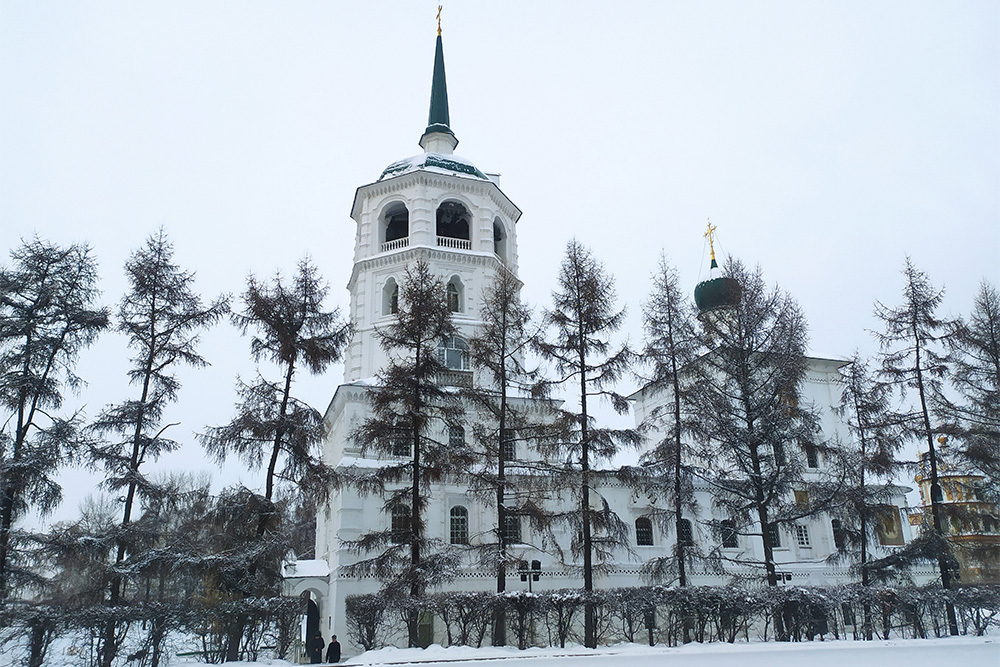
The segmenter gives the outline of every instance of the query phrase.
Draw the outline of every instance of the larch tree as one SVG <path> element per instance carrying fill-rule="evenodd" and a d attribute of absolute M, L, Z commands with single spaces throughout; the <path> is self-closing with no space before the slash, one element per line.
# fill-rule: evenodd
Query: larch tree
<path fill-rule="evenodd" d="M 43 516 L 59 503 L 62 493 L 54 474 L 81 442 L 78 416 L 62 417 L 54 413 L 62 407 L 66 389 L 75 389 L 84 382 L 74 372 L 78 355 L 108 326 L 108 310 L 97 305 L 97 267 L 89 247 L 83 243 L 62 247 L 36 238 L 11 251 L 11 266 L 0 268 L 0 408 L 4 409 L 0 431 L 0 602 L 9 595 L 14 574 L 28 574 L 12 554 L 16 549 L 12 534 L 16 521 L 32 508 Z"/>
<path fill-rule="evenodd" d="M 576 410 L 565 410 L 556 424 L 555 436 L 540 441 L 540 452 L 551 462 L 562 462 L 550 471 L 557 483 L 563 483 L 576 497 L 575 509 L 553 518 L 568 523 L 572 530 L 571 553 L 581 560 L 586 597 L 584 626 L 585 646 L 592 649 L 598 644 L 593 596 L 595 572 L 612 559 L 615 551 L 628 547 L 628 529 L 600 493 L 596 465 L 613 457 L 624 447 L 637 447 L 640 438 L 636 430 L 603 428 L 597 425 L 592 413 L 592 402 L 605 401 L 621 415 L 630 409 L 626 398 L 614 391 L 615 384 L 628 372 L 634 356 L 627 344 L 613 345 L 611 337 L 622 325 L 625 311 L 617 309 L 613 279 L 589 250 L 575 240 L 570 240 L 560 268 L 557 288 L 553 293 L 553 307 L 544 314 L 551 335 L 536 342 L 536 349 L 556 370 L 555 384 L 575 387 Z"/>
<path fill-rule="evenodd" d="M 194 274 L 182 270 L 173 260 L 174 249 L 162 228 L 147 239 L 143 247 L 133 253 L 124 268 L 130 287 L 120 302 L 115 328 L 124 335 L 134 354 L 128 375 L 131 384 L 138 388 L 138 395 L 121 403 L 107 406 L 90 427 L 101 438 L 91 445 L 90 457 L 95 467 L 103 468 L 106 476 L 102 486 L 113 494 L 121 494 L 121 519 L 116 532 L 112 569 L 118 572 L 131 553 L 133 541 L 139 539 L 131 525 L 143 502 L 164 491 L 144 473 L 141 466 L 180 446 L 163 434 L 172 424 L 163 424 L 164 411 L 177 397 L 180 385 L 174 373 L 180 364 L 203 368 L 208 363 L 197 351 L 200 333 L 223 317 L 229 310 L 229 298 L 224 295 L 205 305 L 194 290 Z M 100 667 L 111 667 L 122 639 L 112 612 L 99 639 Z M 125 577 L 117 574 L 111 577 L 106 601 L 111 609 L 122 603 L 126 584 Z"/>
<path fill-rule="evenodd" d="M 848 429 L 850 440 L 831 450 L 829 457 L 843 472 L 845 484 L 840 498 L 831 512 L 834 517 L 834 543 L 839 555 L 845 558 L 860 572 L 862 585 L 867 586 L 873 584 L 872 552 L 871 545 L 878 539 L 880 523 L 899 520 L 898 511 L 889 504 L 894 492 L 892 485 L 906 463 L 898 459 L 898 452 L 903 442 L 901 425 L 894 411 L 891 400 L 892 388 L 879 380 L 869 367 L 869 362 L 857 353 L 840 369 L 843 385 L 840 403 L 835 410 Z M 871 639 L 873 629 L 870 605 L 865 602 L 863 628 L 866 639 Z"/>
<path fill-rule="evenodd" d="M 716 507 L 730 517 L 736 531 L 760 537 L 764 562 L 748 563 L 763 567 L 767 584 L 774 587 L 778 584 L 774 550 L 779 544 L 782 528 L 792 529 L 797 522 L 824 510 L 833 496 L 833 489 L 806 478 L 804 452 L 807 447 L 820 447 L 817 414 L 801 398 L 801 388 L 806 376 L 807 327 L 803 314 L 792 297 L 778 288 L 769 289 L 759 269 L 750 271 L 740 261 L 730 259 L 723 272 L 742 286 L 738 303 L 701 314 L 707 350 L 695 366 L 697 388 L 692 405 L 693 424 L 697 424 L 697 473 L 709 487 Z M 775 614 L 776 632 L 783 637 L 780 614 Z"/>
<path fill-rule="evenodd" d="M 454 429 L 461 429 L 464 411 L 457 388 L 441 383 L 450 371 L 439 348 L 456 335 L 444 283 L 432 274 L 427 261 L 419 260 L 407 268 L 399 289 L 397 313 L 391 323 L 377 331 L 379 341 L 390 361 L 379 372 L 368 395 L 371 413 L 352 434 L 363 454 L 374 453 L 387 462 L 376 470 L 354 475 L 353 484 L 363 493 L 380 493 L 385 500 L 384 511 L 393 519 L 389 529 L 369 531 L 347 545 L 356 553 L 369 555 L 344 570 L 351 576 L 373 576 L 382 581 L 386 594 L 420 599 L 426 589 L 453 578 L 458 561 L 455 551 L 427 533 L 427 506 L 432 485 L 467 467 L 473 458 L 468 445 L 450 437 Z M 417 609 L 405 608 L 409 647 L 419 646 Z"/>
<path fill-rule="evenodd" d="M 652 500 L 648 518 L 660 525 L 665 534 L 672 527 L 676 538 L 673 558 L 658 558 L 646 565 L 647 573 L 655 579 L 662 579 L 667 572 L 675 575 L 680 586 L 687 586 L 686 562 L 694 544 L 680 537 L 685 534 L 685 509 L 689 512 L 695 507 L 691 474 L 686 468 L 689 457 L 685 455 L 690 446 L 690 427 L 688 422 L 694 387 L 692 368 L 704 346 L 693 315 L 693 306 L 681 290 L 677 270 L 661 255 L 657 271 L 653 277 L 651 293 L 643 306 L 645 343 L 641 358 L 645 367 L 643 392 L 662 392 L 670 399 L 646 417 L 646 428 L 662 436 L 641 458 L 634 481 Z M 662 506 L 661 501 L 669 502 L 669 509 Z"/>
<path fill-rule="evenodd" d="M 950 424 L 952 433 L 960 440 L 962 457 L 996 484 L 1000 484 L 1000 395 L 1000 294 L 994 286 L 985 281 L 981 283 L 968 319 L 960 322 L 956 334 L 948 338 L 953 358 L 953 371 L 950 380 L 960 399 L 948 405 L 942 419 Z M 1000 493 L 1000 488 L 991 488 L 993 495 Z"/>
<path fill-rule="evenodd" d="M 902 303 L 895 308 L 876 302 L 875 315 L 883 323 L 884 331 L 875 333 L 881 348 L 881 378 L 905 395 L 915 394 L 917 405 L 900 413 L 898 417 L 906 436 L 927 445 L 926 461 L 929 469 L 932 531 L 937 543 L 937 559 L 942 587 L 951 590 L 955 577 L 955 561 L 943 531 L 942 491 L 938 479 L 938 454 L 935 447 L 935 429 L 931 423 L 931 415 L 935 405 L 940 405 L 943 382 L 949 371 L 949 357 L 945 344 L 947 337 L 955 332 L 955 323 L 936 315 L 945 293 L 934 288 L 926 274 L 914 266 L 907 256 L 902 273 L 905 279 Z M 947 611 L 950 634 L 957 635 L 958 629 L 954 606 L 949 601 Z"/>
<path fill-rule="evenodd" d="M 269 282 L 263 282 L 251 275 L 242 298 L 243 308 L 231 316 L 233 323 L 249 336 L 251 354 L 258 367 L 257 379 L 252 385 L 238 380 L 236 415 L 228 424 L 207 430 L 200 438 L 205 449 L 221 463 L 230 455 L 236 455 L 253 469 L 264 467 L 264 492 L 253 503 L 257 511 L 253 533 L 262 544 L 273 534 L 277 536 L 281 517 L 275 502 L 278 484 L 284 484 L 313 499 L 324 499 L 336 482 L 335 470 L 322 461 L 323 421 L 320 412 L 292 395 L 296 374 L 304 371 L 317 375 L 339 360 L 350 333 L 350 325 L 342 320 L 338 309 L 326 310 L 324 304 L 329 289 L 307 257 L 300 261 L 294 276 L 289 282 L 279 273 Z M 247 576 L 227 592 L 237 598 L 276 592 L 275 579 L 262 579 L 257 575 L 277 569 L 262 561 L 248 564 Z M 226 652 L 226 661 L 238 661 L 244 623 L 237 619 L 231 627 Z M 276 369 L 275 378 L 269 378 L 259 369 L 262 361 Z M 273 550 L 261 548 L 260 553 L 270 555 Z"/>
<path fill-rule="evenodd" d="M 526 357 L 536 333 L 532 324 L 531 310 L 520 299 L 521 283 L 512 272 L 502 269 L 484 296 L 479 314 L 483 323 L 469 342 L 471 363 L 479 371 L 480 385 L 464 393 L 469 404 L 482 418 L 474 427 L 477 458 L 481 464 L 470 471 L 470 495 L 496 507 L 493 538 L 477 542 L 476 549 L 481 555 L 481 561 L 496 572 L 496 593 L 505 592 L 508 567 L 518 562 L 510 549 L 512 533 L 508 526 L 528 515 L 539 527 L 547 516 L 536 504 L 527 486 L 531 479 L 525 468 L 526 444 L 532 442 L 532 435 L 538 428 L 526 413 L 526 396 L 542 399 L 538 370 L 526 366 Z M 504 645 L 506 641 L 506 618 L 501 605 L 495 605 L 492 645 Z"/>

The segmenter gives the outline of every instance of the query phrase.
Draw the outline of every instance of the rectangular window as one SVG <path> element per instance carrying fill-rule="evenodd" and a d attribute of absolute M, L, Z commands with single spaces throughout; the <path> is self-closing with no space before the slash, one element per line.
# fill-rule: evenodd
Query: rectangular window
<path fill-rule="evenodd" d="M 781 548 L 780 531 L 778 525 L 774 524 L 769 524 L 768 527 L 767 532 L 770 544 L 772 548 Z"/>
<path fill-rule="evenodd" d="M 694 542 L 693 537 L 692 525 L 689 519 L 681 519 L 677 527 L 679 532 L 678 539 L 681 545 L 686 546 L 693 546 Z"/>
<path fill-rule="evenodd" d="M 818 449 L 813 445 L 805 445 L 804 447 L 806 456 L 807 468 L 819 468 L 819 458 Z"/>
<path fill-rule="evenodd" d="M 797 544 L 800 547 L 807 548 L 811 547 L 810 537 L 809 536 L 808 527 L 804 525 L 799 524 L 795 526 L 795 532 Z"/>
<path fill-rule="evenodd" d="M 721 523 L 722 548 L 738 548 L 738 535 L 736 531 L 734 522 L 731 520 L 723 520 Z"/>
<path fill-rule="evenodd" d="M 412 444 L 412 430 L 404 426 L 397 426 L 392 429 L 391 440 L 390 444 L 392 456 L 410 456 Z"/>
<path fill-rule="evenodd" d="M 507 544 L 516 544 L 522 542 L 521 531 L 521 524 L 520 517 L 507 514 L 509 515 L 505 515 L 504 530 L 504 536 Z"/>
<path fill-rule="evenodd" d="M 639 546 L 653 546 L 653 538 L 652 525 L 650 519 L 646 517 L 640 517 L 635 521 L 636 539 L 636 544 Z"/>
<path fill-rule="evenodd" d="M 835 547 L 839 550 L 845 549 L 847 537 L 840 519 L 832 519 L 831 524 L 834 540 Z"/>
<path fill-rule="evenodd" d="M 513 431 L 505 429 L 502 435 L 502 440 L 501 444 L 502 448 L 502 457 L 504 461 L 512 461 L 516 459 L 516 436 Z"/>

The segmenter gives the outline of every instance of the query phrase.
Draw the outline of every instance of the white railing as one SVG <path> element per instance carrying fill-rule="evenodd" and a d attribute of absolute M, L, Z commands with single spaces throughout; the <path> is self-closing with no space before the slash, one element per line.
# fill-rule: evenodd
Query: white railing
<path fill-rule="evenodd" d="M 471 250 L 471 240 L 453 238 L 449 237 L 445 237 L 437 236 L 437 246 L 442 247 L 464 250 Z"/>
<path fill-rule="evenodd" d="M 381 252 L 386 252 L 408 247 L 410 238 L 406 237 L 394 240 L 382 243 L 381 248 Z"/>

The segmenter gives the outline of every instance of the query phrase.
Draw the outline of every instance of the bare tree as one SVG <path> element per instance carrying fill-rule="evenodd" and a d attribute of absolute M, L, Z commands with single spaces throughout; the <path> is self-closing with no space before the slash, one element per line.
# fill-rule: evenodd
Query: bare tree
<path fill-rule="evenodd" d="M 11 266 L 0 268 L 0 406 L 5 412 L 0 433 L 0 600 L 4 600 L 10 591 L 11 571 L 22 569 L 11 560 L 13 525 L 30 508 L 44 515 L 61 500 L 61 489 L 53 475 L 78 442 L 79 425 L 77 417 L 64 418 L 52 413 L 62 407 L 65 388 L 75 389 L 84 382 L 74 372 L 77 357 L 108 325 L 108 310 L 95 305 L 98 296 L 96 263 L 87 244 L 75 244 L 64 248 L 36 238 L 11 251 Z"/>
<path fill-rule="evenodd" d="M 421 259 L 407 269 L 399 291 L 398 310 L 393 322 L 376 333 L 390 360 L 377 376 L 377 384 L 369 392 L 371 414 L 353 434 L 363 453 L 372 452 L 391 461 L 369 473 L 356 475 L 353 482 L 363 493 L 381 493 L 385 499 L 385 511 L 394 517 L 394 526 L 384 530 L 372 530 L 347 546 L 357 553 L 375 554 L 345 569 L 351 575 L 373 575 L 384 582 L 387 594 L 420 598 L 427 588 L 453 577 L 457 562 L 456 553 L 426 533 L 426 512 L 432 484 L 443 480 L 456 471 L 466 468 L 472 457 L 466 445 L 448 442 L 439 435 L 459 426 L 464 411 L 458 393 L 442 383 L 448 369 L 437 348 L 456 334 L 443 283 L 433 275 L 427 262 Z M 418 646 L 417 609 L 411 605 L 406 611 L 409 646 Z"/>
<path fill-rule="evenodd" d="M 879 522 L 900 520 L 898 514 L 889 503 L 893 493 L 892 483 L 902 471 L 904 463 L 896 457 L 903 442 L 901 425 L 890 401 L 892 388 L 875 377 L 865 359 L 857 351 L 842 369 L 843 387 L 840 404 L 835 410 L 849 430 L 851 440 L 833 449 L 830 457 L 842 470 L 846 481 L 840 501 L 834 509 L 834 540 L 839 556 L 845 557 L 859 570 L 863 586 L 872 584 L 871 541 L 877 538 Z M 866 639 L 871 639 L 873 629 L 870 605 L 865 602 L 863 630 Z"/>
<path fill-rule="evenodd" d="M 949 367 L 949 355 L 941 347 L 946 337 L 954 331 L 955 323 L 939 317 L 936 312 L 943 298 L 943 290 L 934 289 L 925 273 L 916 268 L 907 256 L 902 273 L 905 278 L 902 303 L 894 309 L 876 301 L 875 314 L 884 324 L 884 332 L 875 333 L 881 347 L 881 377 L 904 394 L 913 391 L 918 399 L 916 408 L 900 414 L 899 419 L 907 436 L 927 444 L 926 460 L 929 466 L 932 525 L 939 547 L 937 559 L 943 589 L 952 589 L 954 577 L 954 561 L 949 552 L 942 528 L 942 493 L 938 478 L 938 459 L 930 417 L 933 405 L 941 396 L 942 384 Z M 952 635 L 959 634 L 954 607 L 949 601 L 947 608 L 949 628 Z"/>
<path fill-rule="evenodd" d="M 942 419 L 951 425 L 952 433 L 960 438 L 963 457 L 993 481 L 1000 480 L 1000 294 L 994 286 L 983 281 L 975 298 L 973 309 L 967 321 L 961 322 L 955 335 L 948 338 L 955 368 L 950 381 L 960 397 L 960 401 L 947 404 Z M 1000 489 L 991 489 L 992 493 L 999 493 Z"/>
<path fill-rule="evenodd" d="M 465 397 L 483 418 L 473 429 L 482 465 L 472 468 L 470 491 L 473 496 L 495 504 L 496 516 L 492 540 L 486 539 L 476 547 L 496 573 L 496 592 L 503 593 L 506 589 L 507 567 L 516 563 L 517 557 L 509 550 L 511 533 L 507 528 L 511 521 L 520 521 L 523 515 L 532 517 L 537 528 L 541 527 L 547 517 L 534 501 L 527 485 L 532 479 L 524 467 L 526 452 L 522 445 L 532 441 L 532 433 L 540 427 L 527 419 L 525 394 L 543 398 L 538 370 L 525 365 L 526 355 L 537 332 L 533 328 L 530 309 L 520 301 L 521 282 L 513 274 L 503 268 L 485 294 L 480 312 L 483 323 L 469 342 L 471 363 L 479 371 L 482 385 L 465 392 Z M 494 606 L 493 645 L 504 645 L 506 641 L 506 619 L 502 605 Z"/>
<path fill-rule="evenodd" d="M 760 536 L 763 549 L 763 565 L 768 585 L 777 586 L 774 552 L 781 528 L 825 509 L 833 493 L 805 477 L 802 447 L 819 447 L 817 417 L 813 409 L 801 401 L 800 390 L 806 375 L 806 321 L 794 299 L 778 288 L 768 289 L 759 269 L 751 271 L 738 261 L 730 259 L 723 272 L 741 285 L 740 303 L 710 311 L 701 317 L 709 350 L 694 367 L 698 388 L 692 410 L 698 433 L 699 476 L 710 486 L 714 503 L 730 517 L 736 530 Z M 783 635 L 780 613 L 775 616 L 777 634 Z"/>
<path fill-rule="evenodd" d="M 104 439 L 93 445 L 90 454 L 93 464 L 104 469 L 106 476 L 103 486 L 114 494 L 122 493 L 122 513 L 114 560 L 117 565 L 123 563 L 131 550 L 129 528 L 138 505 L 146 498 L 154 497 L 161 492 L 157 484 L 140 470 L 143 464 L 177 448 L 178 443 L 163 436 L 170 424 L 161 423 L 165 407 L 176 399 L 180 386 L 173 372 L 178 363 L 202 368 L 208 364 L 196 351 L 200 332 L 220 319 L 228 310 L 228 297 L 220 297 L 206 306 L 193 290 L 194 276 L 173 263 L 173 247 L 162 228 L 150 236 L 143 247 L 132 254 L 124 268 L 131 287 L 120 303 L 116 328 L 125 335 L 129 346 L 135 351 L 129 376 L 131 384 L 139 386 L 138 397 L 105 408 L 90 427 Z M 117 653 L 120 638 L 112 615 L 101 638 L 101 667 L 110 667 Z M 125 579 L 117 575 L 111 578 L 107 601 L 111 608 L 122 602 Z"/>
<path fill-rule="evenodd" d="M 592 597 L 595 570 L 611 559 L 614 551 L 627 546 L 627 528 L 612 510 L 596 486 L 597 477 L 594 465 L 611 458 L 625 446 L 636 446 L 640 440 L 637 431 L 598 428 L 590 411 L 590 399 L 605 400 L 621 415 L 629 410 L 627 399 L 612 389 L 629 369 L 634 355 L 627 345 L 613 346 L 610 338 L 621 326 L 625 311 L 616 309 L 613 279 L 590 251 L 575 240 L 570 240 L 561 265 L 557 289 L 553 293 L 553 308 L 544 315 L 551 332 L 551 339 L 537 341 L 536 347 L 542 357 L 554 365 L 558 374 L 555 384 L 575 384 L 578 390 L 577 411 L 566 411 L 557 424 L 563 434 L 544 444 L 542 451 L 552 461 L 562 461 L 566 464 L 552 471 L 559 480 L 573 480 L 573 491 L 577 496 L 577 508 L 561 517 L 574 528 L 571 549 L 573 555 L 581 558 L 587 600 L 585 604 L 585 647 L 596 648 L 595 606 Z"/>
<path fill-rule="evenodd" d="M 645 342 L 642 359 L 648 370 L 644 392 L 664 392 L 670 400 L 652 411 L 645 426 L 662 436 L 642 457 L 635 480 L 654 502 L 650 509 L 650 519 L 661 524 L 672 524 L 676 538 L 674 558 L 658 559 L 647 566 L 649 573 L 675 572 L 680 586 L 687 586 L 686 559 L 694 544 L 682 538 L 686 525 L 684 511 L 694 509 L 694 498 L 691 474 L 686 468 L 690 428 L 686 422 L 695 386 L 691 369 L 704 347 L 693 316 L 693 307 L 680 288 L 678 273 L 665 256 L 661 256 L 657 272 L 653 276 L 652 290 L 643 307 Z M 668 511 L 659 505 L 660 498 L 671 504 Z"/>
<path fill-rule="evenodd" d="M 255 470 L 265 465 L 264 494 L 254 505 L 259 509 L 255 532 L 258 540 L 277 529 L 279 514 L 274 502 L 277 485 L 282 482 L 315 499 L 325 498 L 335 481 L 335 471 L 321 461 L 322 417 L 318 411 L 293 396 L 293 385 L 296 373 L 303 369 L 317 375 L 339 359 L 350 332 L 350 326 L 343 322 L 337 309 L 330 311 L 323 309 L 328 288 L 309 259 L 299 261 L 295 277 L 288 283 L 278 273 L 270 283 L 259 282 L 253 275 L 248 278 L 241 311 L 232 315 L 232 321 L 246 334 L 251 333 L 250 347 L 253 360 L 259 364 L 263 361 L 277 367 L 281 379 L 269 380 L 258 370 L 257 380 L 253 385 L 238 381 L 239 402 L 236 407 L 236 415 L 229 424 L 208 430 L 199 438 L 207 451 L 221 462 L 234 453 Z M 243 624 L 238 617 L 231 628 L 226 655 L 227 661 L 238 661 Z M 251 568 L 249 578 L 253 581 L 257 570 L 267 565 L 261 561 Z M 252 587 L 243 593 L 254 594 Z"/>

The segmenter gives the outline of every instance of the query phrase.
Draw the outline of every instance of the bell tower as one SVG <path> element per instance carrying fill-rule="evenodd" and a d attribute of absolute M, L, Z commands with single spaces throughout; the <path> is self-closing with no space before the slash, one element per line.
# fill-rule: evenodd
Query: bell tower
<path fill-rule="evenodd" d="M 435 52 L 428 123 L 418 142 L 424 153 L 389 164 L 376 181 L 357 189 L 350 215 L 357 224 L 353 270 L 348 285 L 351 296 L 350 315 L 356 329 L 345 358 L 345 384 L 372 378 L 387 361 L 374 332 L 382 324 L 388 322 L 396 310 L 398 289 L 407 266 L 423 258 L 447 286 L 449 303 L 460 335 L 447 362 L 458 385 L 471 381 L 471 371 L 461 347 L 480 321 L 478 314 L 484 289 L 490 285 L 498 271 L 517 272 L 516 222 L 522 213 L 499 188 L 499 175 L 487 175 L 466 159 L 454 154 L 458 141 L 450 122 L 442 38 L 439 24 Z"/>

